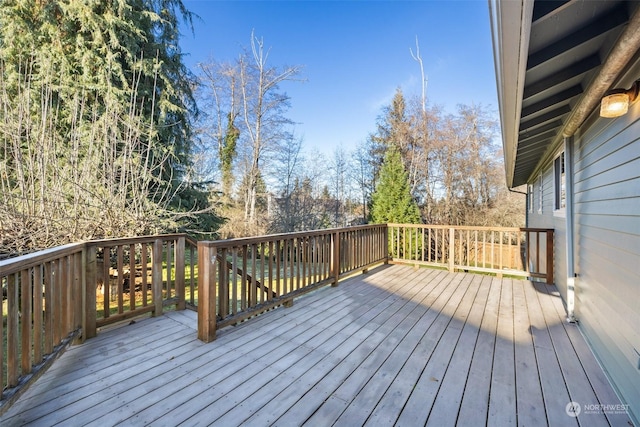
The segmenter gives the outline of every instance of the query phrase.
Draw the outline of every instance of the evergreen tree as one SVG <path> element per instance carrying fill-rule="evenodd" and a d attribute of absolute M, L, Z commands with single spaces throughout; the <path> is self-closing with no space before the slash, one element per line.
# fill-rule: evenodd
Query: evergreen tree
<path fill-rule="evenodd" d="M 384 107 L 383 113 L 377 120 L 377 129 L 376 133 L 369 136 L 370 144 L 370 152 L 376 176 L 379 171 L 388 147 L 395 146 L 400 153 L 404 164 L 408 167 L 411 160 L 409 155 L 409 151 L 413 144 L 413 138 L 410 119 L 407 113 L 407 108 L 405 99 L 401 89 L 397 88 L 390 105 Z"/>
<path fill-rule="evenodd" d="M 6 136 L 0 148 L 0 175 L 3 179 L 2 213 L 9 219 L 24 218 L 24 236 L 43 234 L 34 239 L 31 249 L 70 240 L 182 229 L 197 209 L 210 216 L 205 193 L 199 194 L 201 184 L 188 182 L 192 134 L 190 119 L 196 110 L 191 91 L 192 78 L 183 63 L 179 45 L 178 18 L 192 19 L 181 0 L 122 0 L 100 1 L 50 0 L 4 0 L 0 9 L 0 71 L 1 97 L 0 122 Z M 167 207 L 180 214 L 169 214 Z"/>
<path fill-rule="evenodd" d="M 408 223 L 412 224 L 421 222 L 420 213 L 417 205 L 410 193 L 407 174 L 404 168 L 400 154 L 397 148 L 392 145 L 387 149 L 381 169 L 376 187 L 372 197 L 371 215 L 373 223 Z"/>

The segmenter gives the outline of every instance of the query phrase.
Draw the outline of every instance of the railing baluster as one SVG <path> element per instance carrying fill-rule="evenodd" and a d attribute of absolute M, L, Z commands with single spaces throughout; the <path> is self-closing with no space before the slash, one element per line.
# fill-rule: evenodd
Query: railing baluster
<path fill-rule="evenodd" d="M 33 302 L 33 338 L 34 352 L 33 356 L 34 364 L 39 364 L 43 359 L 43 284 L 42 286 L 43 277 L 42 272 L 43 268 L 41 264 L 34 267 Z M 2 336 L 1 329 L 0 331 L 0 336 Z M 2 378 L 1 373 L 0 378 Z"/>
<path fill-rule="evenodd" d="M 154 308 L 154 316 L 162 315 L 163 311 L 163 303 L 162 305 L 163 298 L 162 294 L 163 282 L 163 268 L 162 264 L 163 256 L 163 243 L 161 239 L 155 239 L 152 254 L 152 297 Z"/>
<path fill-rule="evenodd" d="M 62 281 L 63 259 L 59 259 L 53 263 L 54 270 L 53 271 L 53 278 L 52 282 L 53 286 L 53 295 L 54 299 L 52 309 L 53 317 L 54 343 L 59 343 L 63 335 L 62 330 L 63 319 L 62 314 Z"/>
<path fill-rule="evenodd" d="M 229 278 L 230 276 L 235 277 L 233 273 L 236 269 L 236 265 L 232 263 L 231 267 L 229 269 L 228 260 L 228 252 L 226 248 L 220 251 L 219 259 L 218 280 L 219 284 L 217 293 L 219 301 L 218 304 L 218 313 L 223 317 L 229 314 L 230 309 L 229 307 L 230 291 L 230 287 L 235 286 L 235 283 L 230 284 Z M 232 300 L 232 306 L 235 304 Z"/>
<path fill-rule="evenodd" d="M 232 253 L 231 268 L 231 276 L 230 283 L 226 280 L 224 280 L 224 274 L 221 269 L 219 273 L 220 277 L 221 288 L 220 292 L 228 292 L 224 289 L 229 289 L 231 301 L 231 313 L 236 314 L 239 309 L 244 309 L 245 302 L 243 298 L 240 302 L 240 306 L 239 308 L 238 293 L 238 272 L 239 268 L 238 263 L 238 247 L 234 247 L 230 249 Z M 222 254 L 221 259 L 226 261 L 226 249 L 221 249 Z M 222 314 L 222 310 L 218 311 Z M 222 267 L 224 267 L 223 263 Z"/>
<path fill-rule="evenodd" d="M 182 310 L 186 308 L 185 276 L 185 237 L 178 237 L 176 241 L 175 248 L 175 284 L 176 296 L 178 300 L 176 306 L 176 310 Z"/>
<path fill-rule="evenodd" d="M 141 292 L 142 306 L 145 307 L 148 305 L 148 248 L 148 243 L 142 243 L 141 246 Z M 193 291 L 192 289 L 191 302 L 193 305 Z M 191 274 L 193 278 L 193 268 Z"/>
<path fill-rule="evenodd" d="M 255 243 L 251 245 L 251 283 L 249 291 L 249 302 L 250 306 L 256 305 L 258 302 L 257 281 L 256 283 L 257 267 L 256 261 L 257 255 L 257 248 Z"/>
<path fill-rule="evenodd" d="M 31 268 L 27 269 L 22 269 L 20 277 L 20 289 L 21 293 L 20 297 L 21 301 L 21 311 L 20 315 L 22 319 L 21 332 L 21 374 L 24 375 L 31 372 L 31 335 L 32 327 L 31 323 L 32 313 L 32 304 L 31 306 L 32 298 Z"/>
<path fill-rule="evenodd" d="M 70 314 L 71 308 L 70 297 L 71 287 L 68 285 L 70 280 L 70 256 L 61 257 L 61 272 L 59 280 L 59 286 L 61 301 L 61 313 L 60 334 L 60 338 L 64 339 L 67 335 L 70 329 Z"/>
<path fill-rule="evenodd" d="M 274 242 L 270 241 L 268 244 L 268 284 L 270 293 L 272 296 L 275 292 L 275 297 L 279 296 L 280 294 L 274 285 L 274 254 L 275 247 L 274 246 Z"/>
<path fill-rule="evenodd" d="M 49 261 L 44 264 L 44 277 L 45 307 L 44 317 L 45 327 L 45 333 L 44 350 L 46 355 L 52 353 L 54 345 L 53 324 L 53 285 L 54 280 L 53 277 L 54 268 L 53 267 L 54 261 Z"/>
<path fill-rule="evenodd" d="M 18 294 L 18 274 L 12 274 L 8 276 L 7 291 L 7 387 L 14 387 L 17 385 L 19 376 L 18 367 L 18 329 L 19 324 Z"/>
<path fill-rule="evenodd" d="M 275 274 L 277 294 L 282 296 L 283 292 L 283 285 L 282 280 L 283 280 L 281 272 L 282 264 L 281 260 L 282 258 L 282 249 L 281 242 L 283 241 L 279 239 L 274 242 L 275 269 Z"/>
<path fill-rule="evenodd" d="M 130 244 L 129 247 L 129 308 L 132 312 L 136 307 L 135 294 L 136 268 L 135 252 L 136 252 L 134 244 Z"/>

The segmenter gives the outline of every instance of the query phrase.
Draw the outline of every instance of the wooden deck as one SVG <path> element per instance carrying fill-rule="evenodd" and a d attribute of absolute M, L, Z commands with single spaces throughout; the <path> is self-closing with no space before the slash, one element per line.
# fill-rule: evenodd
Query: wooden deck
<path fill-rule="evenodd" d="M 294 307 L 277 309 L 237 326 L 218 331 L 218 340 L 208 344 L 196 340 L 196 313 L 189 311 L 173 312 L 107 331 L 69 350 L 0 418 L 1 426 L 36 425 L 152 425 L 156 426 L 237 425 L 323 426 L 334 425 L 428 425 L 623 426 L 632 425 L 624 411 L 602 410 L 600 406 L 620 403 L 576 326 L 564 322 L 564 309 L 554 287 L 514 279 L 387 265 L 296 300 Z M 567 415 L 566 407 L 572 400 L 586 409 L 576 418 Z"/>

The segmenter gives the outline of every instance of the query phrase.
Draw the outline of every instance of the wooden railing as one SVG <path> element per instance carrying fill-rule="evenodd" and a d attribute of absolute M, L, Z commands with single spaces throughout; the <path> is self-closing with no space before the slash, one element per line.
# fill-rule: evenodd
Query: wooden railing
<path fill-rule="evenodd" d="M 390 262 L 432 266 L 446 268 L 451 271 L 459 270 L 509 275 L 541 279 L 550 284 L 554 283 L 553 255 L 554 229 L 486 227 L 388 224 Z"/>
<path fill-rule="evenodd" d="M 89 338 L 95 335 L 97 328 L 150 312 L 155 316 L 161 315 L 165 306 L 175 305 L 177 309 L 185 309 L 187 290 L 192 305 L 196 296 L 196 282 L 195 273 L 197 242 L 184 235 L 165 235 L 91 241 L 87 243 L 87 283 L 97 286 L 87 286 L 87 319 L 83 326 L 86 331 L 85 338 Z M 90 318 L 96 312 L 96 319 Z"/>
<path fill-rule="evenodd" d="M 381 224 L 336 229 L 197 243 L 182 234 L 103 240 L 67 245 L 0 262 L 0 283 L 7 294 L 0 312 L 3 318 L 0 328 L 0 399 L 16 393 L 1 391 L 21 385 L 52 361 L 56 352 L 72 340 L 94 337 L 100 327 L 144 314 L 160 315 L 168 304 L 179 309 L 198 304 L 198 337 L 204 341 L 214 340 L 217 328 L 236 323 L 277 306 L 291 304 L 295 297 L 327 284 L 337 285 L 340 278 L 383 262 L 422 264 L 457 270 L 484 272 L 545 279 L 547 283 L 553 283 L 553 230 L 534 229 Z"/>
<path fill-rule="evenodd" d="M 184 235 L 170 235 L 94 241 L 63 246 L 11 259 L 0 261 L 0 283 L 7 294 L 0 309 L 3 320 L 0 327 L 0 399 L 14 392 L 3 393 L 3 389 L 13 389 L 25 382 L 53 359 L 53 355 L 68 342 L 77 338 L 82 340 L 95 336 L 99 327 L 146 313 L 159 316 L 165 306 L 173 304 L 179 309 L 185 307 L 185 289 L 190 290 L 190 299 L 193 303 L 196 280 L 195 242 Z"/>
<path fill-rule="evenodd" d="M 280 305 L 289 305 L 295 297 L 329 283 L 336 285 L 340 277 L 385 261 L 387 245 L 386 225 L 370 225 L 339 229 L 334 229 L 218 241 L 198 242 L 199 273 L 198 337 L 206 343 L 215 339 L 216 329 L 228 325 L 237 323 L 254 315 Z"/>
<path fill-rule="evenodd" d="M 0 343 L 0 378 L 2 382 L 0 389 L 15 387 L 33 372 L 33 368 L 45 362 L 49 356 L 61 345 L 76 336 L 82 324 L 82 309 L 83 279 L 86 256 L 85 244 L 72 244 L 0 262 L 0 281 L 6 290 L 6 299 L 3 303 L 2 341 Z"/>

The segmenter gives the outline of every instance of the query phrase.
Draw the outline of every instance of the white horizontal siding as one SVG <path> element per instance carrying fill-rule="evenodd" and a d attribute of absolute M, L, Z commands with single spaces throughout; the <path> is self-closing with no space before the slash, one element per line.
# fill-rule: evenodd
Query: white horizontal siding
<path fill-rule="evenodd" d="M 576 311 L 581 327 L 616 386 L 636 417 L 640 417 L 640 370 L 638 365 L 640 348 L 640 125 L 640 107 L 637 103 L 626 116 L 613 120 L 597 119 L 575 142 L 575 207 L 576 253 L 578 278 L 576 292 Z"/>

